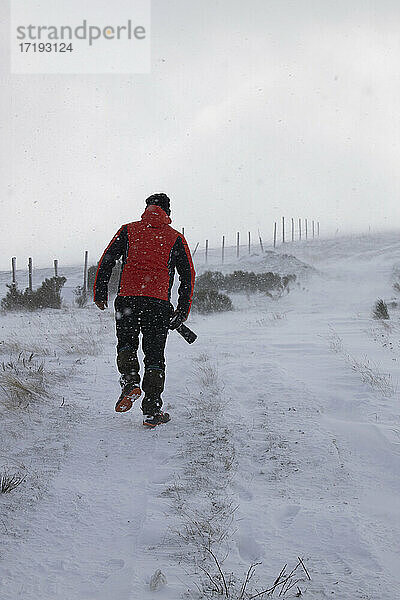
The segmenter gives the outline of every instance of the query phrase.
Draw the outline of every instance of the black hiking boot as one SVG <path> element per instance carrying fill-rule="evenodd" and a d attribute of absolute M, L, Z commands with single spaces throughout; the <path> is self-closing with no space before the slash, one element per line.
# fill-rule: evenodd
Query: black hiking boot
<path fill-rule="evenodd" d="M 141 393 L 140 384 L 138 380 L 137 376 L 132 376 L 122 375 L 120 379 L 120 383 L 122 388 L 121 394 L 115 406 L 115 412 L 126 412 L 132 408 L 133 402 L 140 397 Z"/>
<path fill-rule="evenodd" d="M 144 415 L 143 420 L 143 425 L 150 428 L 155 428 L 156 426 L 167 422 L 170 421 L 170 415 L 161 411 L 153 415 Z"/>

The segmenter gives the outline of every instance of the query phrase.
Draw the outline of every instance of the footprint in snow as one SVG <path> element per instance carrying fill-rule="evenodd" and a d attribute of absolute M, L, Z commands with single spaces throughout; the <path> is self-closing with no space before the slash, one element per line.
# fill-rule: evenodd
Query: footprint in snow
<path fill-rule="evenodd" d="M 112 559 L 107 562 L 107 566 L 113 569 L 119 569 L 123 568 L 125 564 L 124 560 L 120 559 Z"/>
<path fill-rule="evenodd" d="M 291 525 L 302 507 L 299 505 L 288 505 L 279 512 L 277 520 L 279 524 L 286 526 Z"/>
<path fill-rule="evenodd" d="M 237 546 L 241 559 L 250 563 L 256 562 L 262 559 L 265 554 L 263 546 L 257 542 L 255 534 L 250 523 L 242 520 L 240 529 L 241 529 Z"/>
<path fill-rule="evenodd" d="M 120 559 L 111 559 L 104 563 L 101 574 L 99 573 L 96 578 L 103 583 L 112 575 L 122 569 L 125 565 L 124 560 Z"/>
<path fill-rule="evenodd" d="M 251 501 L 253 498 L 253 493 L 241 485 L 236 483 L 235 488 L 237 493 L 241 501 Z"/>

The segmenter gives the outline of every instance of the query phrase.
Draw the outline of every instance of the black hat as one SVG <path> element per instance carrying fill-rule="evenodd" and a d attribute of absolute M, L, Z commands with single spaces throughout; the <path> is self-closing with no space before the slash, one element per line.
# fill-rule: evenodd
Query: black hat
<path fill-rule="evenodd" d="M 170 209 L 170 200 L 168 196 L 164 193 L 157 193 L 150 196 L 146 199 L 146 204 L 147 206 L 152 205 L 160 206 L 166 213 L 169 216 L 171 212 Z"/>

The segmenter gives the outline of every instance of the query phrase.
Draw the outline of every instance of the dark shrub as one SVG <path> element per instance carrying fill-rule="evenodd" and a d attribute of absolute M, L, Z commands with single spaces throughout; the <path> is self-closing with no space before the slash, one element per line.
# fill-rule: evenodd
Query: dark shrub
<path fill-rule="evenodd" d="M 5 310 L 9 311 L 18 310 L 22 310 L 26 307 L 25 302 L 24 293 L 18 289 L 16 284 L 7 284 L 8 291 L 5 297 L 1 301 L 1 307 Z"/>
<path fill-rule="evenodd" d="M 253 272 L 239 271 L 224 275 L 220 272 L 214 272 L 208 271 L 196 278 L 196 289 L 219 290 L 225 290 L 229 292 L 241 292 L 254 293 L 258 291 L 269 293 L 272 291 L 281 291 L 288 290 L 289 283 L 296 280 L 296 275 L 289 275 L 281 276 L 278 274 L 270 272 L 257 274 Z"/>
<path fill-rule="evenodd" d="M 201 290 L 205 289 L 209 290 L 214 289 L 212 290 L 217 290 L 222 288 L 224 283 L 224 275 L 220 272 L 207 271 L 196 278 L 196 290 Z"/>
<path fill-rule="evenodd" d="M 227 274 L 224 279 L 224 282 L 222 287 L 228 291 L 237 292 L 241 292 L 245 291 L 254 292 L 258 290 L 257 283 L 257 276 L 254 272 L 236 271 L 231 274 Z"/>
<path fill-rule="evenodd" d="M 227 295 L 219 293 L 220 290 L 231 292 L 239 292 L 254 293 L 259 291 L 271 296 L 271 292 L 276 291 L 280 296 L 285 291 L 289 291 L 289 284 L 296 280 L 296 275 L 289 275 L 283 276 L 270 272 L 257 274 L 253 272 L 239 271 L 224 275 L 220 272 L 207 271 L 196 278 L 195 291 L 193 305 L 194 309 L 204 313 L 229 310 L 232 310 L 232 304 L 231 299 Z"/>
<path fill-rule="evenodd" d="M 195 291 L 193 298 L 193 310 L 203 314 L 215 312 L 220 312 L 232 310 L 233 308 L 231 299 L 226 294 L 222 294 L 215 290 L 200 289 Z"/>
<path fill-rule="evenodd" d="M 277 274 L 270 272 L 262 273 L 258 274 L 258 291 L 268 292 L 281 289 L 282 287 L 282 278 Z"/>
<path fill-rule="evenodd" d="M 1 303 L 2 308 L 9 311 L 16 310 L 35 310 L 41 308 L 61 308 L 61 290 L 66 281 L 66 277 L 54 277 L 50 278 L 46 278 L 38 289 L 32 291 L 27 288 L 24 292 L 19 291 L 15 284 L 8 285 L 9 290 Z"/>
<path fill-rule="evenodd" d="M 66 281 L 66 277 L 54 277 L 50 278 L 46 278 L 38 289 L 34 291 L 25 290 L 24 296 L 26 297 L 27 307 L 34 310 L 40 308 L 61 308 L 61 290 Z"/>
<path fill-rule="evenodd" d="M 378 319 L 390 319 L 389 315 L 387 305 L 382 299 L 378 299 L 374 306 L 373 313 L 373 318 Z"/>

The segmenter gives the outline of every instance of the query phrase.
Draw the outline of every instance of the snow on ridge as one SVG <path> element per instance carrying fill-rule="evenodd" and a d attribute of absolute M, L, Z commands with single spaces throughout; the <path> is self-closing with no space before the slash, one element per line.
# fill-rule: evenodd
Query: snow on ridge
<path fill-rule="evenodd" d="M 303 274 L 317 271 L 315 268 L 289 254 L 266 250 L 263 255 L 258 255 L 254 254 L 242 259 L 239 259 L 240 264 L 248 264 L 251 268 L 257 272 L 270 270 L 282 275 L 293 274 Z"/>
<path fill-rule="evenodd" d="M 303 277 L 317 272 L 314 267 L 298 259 L 293 255 L 270 250 L 266 250 L 263 254 L 254 253 L 243 257 L 236 258 L 222 265 L 214 262 L 200 265 L 195 264 L 197 273 L 200 274 L 208 270 L 220 271 L 225 274 L 240 270 L 258 273 L 273 272 L 282 275 L 287 275 L 294 274 L 298 277 Z"/>

